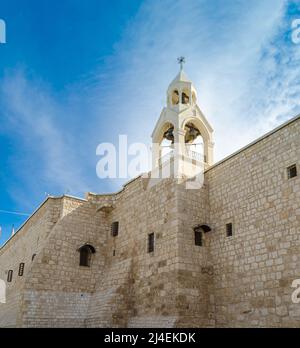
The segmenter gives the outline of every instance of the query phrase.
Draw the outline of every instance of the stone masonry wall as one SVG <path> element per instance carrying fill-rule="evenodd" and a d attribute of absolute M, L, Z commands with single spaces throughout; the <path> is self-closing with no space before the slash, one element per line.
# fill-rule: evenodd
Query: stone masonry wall
<path fill-rule="evenodd" d="M 288 326 L 300 327 L 300 305 L 291 303 L 291 294 L 295 289 L 291 288 L 292 280 L 300 278 L 300 123 L 298 119 L 207 171 L 206 176 L 209 187 L 210 215 L 209 222 L 213 227 L 208 240 L 214 269 L 213 292 L 215 299 L 216 326 L 220 327 L 284 327 Z M 287 167 L 297 163 L 298 176 L 291 179 L 287 179 Z M 225 225 L 229 222 L 233 222 L 233 237 L 226 237 Z"/>
<path fill-rule="evenodd" d="M 97 286 L 95 293 L 90 304 L 87 322 L 88 326 L 124 327 L 129 326 L 173 326 L 177 316 L 176 301 L 176 285 L 177 281 L 176 268 L 176 259 L 178 255 L 177 242 L 176 194 L 175 192 L 176 186 L 170 179 L 149 188 L 146 179 L 138 178 L 125 187 L 123 191 L 116 196 L 114 210 L 110 213 L 109 222 L 119 221 L 119 235 L 113 238 L 109 232 L 107 239 L 105 270 L 103 277 Z M 153 253 L 148 253 L 148 233 L 155 233 L 155 249 Z"/>
<path fill-rule="evenodd" d="M 12 282 L 7 282 L 6 304 L 0 304 L 0 327 L 7 326 L 13 326 L 20 325 L 23 290 L 25 281 L 36 260 L 32 261 L 32 255 L 40 253 L 46 243 L 50 231 L 55 224 L 59 217 L 61 207 L 61 203 L 60 199 L 55 199 L 49 198 L 40 208 L 22 227 L 0 250 L 0 278 L 7 281 L 7 274 L 8 270 L 13 270 L 13 275 Z M 22 277 L 18 276 L 19 267 L 20 263 L 25 263 L 24 274 Z"/>
<path fill-rule="evenodd" d="M 209 327 L 214 326 L 214 300 L 212 288 L 211 288 L 213 276 L 213 263 L 208 245 L 209 234 L 202 233 L 202 246 L 195 245 L 194 226 L 209 224 L 209 204 L 208 187 L 206 179 L 202 188 L 197 190 L 187 189 L 185 183 L 178 185 L 178 211 L 179 229 L 178 248 L 179 252 L 178 263 L 178 283 L 176 305 L 179 311 L 179 319 L 175 326 L 184 327 Z"/>
<path fill-rule="evenodd" d="M 65 197 L 63 201 L 62 217 L 51 231 L 46 245 L 42 251 L 36 258 L 35 264 L 26 280 L 24 292 L 24 302 L 22 316 L 22 325 L 26 327 L 84 327 L 89 301 L 104 267 L 106 243 L 106 237 L 109 226 L 104 223 L 101 212 L 97 211 L 97 206 L 92 202 L 78 200 Z M 91 267 L 84 267 L 79 265 L 79 248 L 86 243 L 93 245 L 97 252 L 92 257 Z"/>

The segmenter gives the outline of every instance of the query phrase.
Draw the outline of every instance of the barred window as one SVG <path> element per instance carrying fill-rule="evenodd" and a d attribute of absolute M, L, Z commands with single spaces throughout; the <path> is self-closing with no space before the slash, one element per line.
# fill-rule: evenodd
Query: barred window
<path fill-rule="evenodd" d="M 233 227 L 232 223 L 227 223 L 226 226 L 226 235 L 227 237 L 231 237 L 233 234 Z"/>
<path fill-rule="evenodd" d="M 25 263 L 20 263 L 19 268 L 18 276 L 19 274 L 19 276 L 23 276 L 24 272 Z"/>
<path fill-rule="evenodd" d="M 111 228 L 111 233 L 113 237 L 119 236 L 118 235 L 119 227 L 119 223 L 120 222 L 116 221 L 112 223 Z"/>

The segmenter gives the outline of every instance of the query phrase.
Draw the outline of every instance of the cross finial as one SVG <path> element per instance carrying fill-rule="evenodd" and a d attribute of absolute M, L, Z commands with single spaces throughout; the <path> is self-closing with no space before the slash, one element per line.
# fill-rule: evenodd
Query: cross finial
<path fill-rule="evenodd" d="M 185 57 L 181 56 L 178 58 L 177 59 L 177 60 L 180 65 L 180 70 L 183 70 L 183 65 L 185 62 Z"/>

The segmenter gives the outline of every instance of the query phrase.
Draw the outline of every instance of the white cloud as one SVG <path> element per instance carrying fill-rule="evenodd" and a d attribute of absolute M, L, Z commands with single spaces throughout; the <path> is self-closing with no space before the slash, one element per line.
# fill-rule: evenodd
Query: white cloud
<path fill-rule="evenodd" d="M 57 192 L 63 192 L 67 190 L 79 192 L 86 186 L 80 170 L 81 164 L 76 161 L 76 149 L 69 140 L 77 135 L 68 134 L 68 128 L 60 128 L 57 120 L 63 117 L 67 109 L 56 103 L 47 87 L 40 82 L 28 80 L 22 71 L 17 71 L 4 78 L 1 85 L 2 111 L 3 129 L 14 139 L 13 146 L 17 147 L 15 155 L 11 160 L 15 174 L 31 191 L 32 196 L 36 195 L 40 196 L 44 194 L 43 189 L 51 188 Z M 19 189 L 11 186 L 12 195 L 19 200 L 26 202 L 24 188 L 21 184 Z"/>

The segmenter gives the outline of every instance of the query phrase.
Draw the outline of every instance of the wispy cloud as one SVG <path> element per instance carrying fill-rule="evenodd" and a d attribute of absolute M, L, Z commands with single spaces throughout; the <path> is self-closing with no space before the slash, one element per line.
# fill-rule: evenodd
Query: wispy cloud
<path fill-rule="evenodd" d="M 3 123 L 2 131 L 12 135 L 15 156 L 10 160 L 16 177 L 23 183 L 17 187 L 13 185 L 10 188 L 12 195 L 26 203 L 25 195 L 31 190 L 31 198 L 36 195 L 40 196 L 44 194 L 43 190 L 51 189 L 57 192 L 65 192 L 69 190 L 77 192 L 82 191 L 87 184 L 81 174 L 81 164 L 76 161 L 76 150 L 73 146 L 74 134 L 70 134 L 67 127 L 57 121 L 65 116 L 67 108 L 56 102 L 48 87 L 40 81 L 29 80 L 25 73 L 19 70 L 6 76 L 2 82 L 1 89 L 1 104 L 3 108 L 1 112 Z M 25 190 L 23 185 L 27 186 Z"/>
<path fill-rule="evenodd" d="M 149 138 L 155 122 L 165 101 L 166 88 L 176 72 L 176 57 L 182 54 L 187 58 L 186 70 L 198 89 L 199 104 L 215 130 L 216 145 L 215 149 L 216 159 L 224 157 L 300 111 L 299 104 L 298 78 L 299 70 L 294 67 L 299 62 L 298 58 L 300 47 L 295 47 L 288 36 L 291 18 L 287 16 L 288 2 L 279 0 L 271 1 L 227 1 L 225 6 L 223 1 L 166 1 L 162 2 L 146 1 L 135 19 L 124 34 L 123 40 L 116 45 L 114 56 L 107 59 L 107 70 L 112 72 L 108 75 L 99 74 L 99 83 L 104 89 L 97 90 L 101 95 L 106 88 L 112 92 L 106 95 L 106 102 L 97 103 L 99 93 L 95 93 L 94 106 L 100 110 L 105 105 L 110 105 L 107 112 L 117 123 L 117 127 L 140 141 Z"/>

